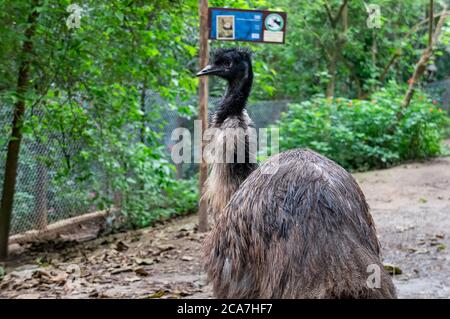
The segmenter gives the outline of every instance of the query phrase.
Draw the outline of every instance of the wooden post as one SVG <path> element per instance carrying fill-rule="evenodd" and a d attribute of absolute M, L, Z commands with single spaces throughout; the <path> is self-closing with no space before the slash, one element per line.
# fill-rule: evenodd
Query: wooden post
<path fill-rule="evenodd" d="M 17 86 L 17 93 L 18 99 L 14 106 L 14 113 L 11 136 L 8 145 L 3 186 L 3 190 L 0 205 L 0 260 L 6 260 L 8 256 L 8 246 L 10 225 L 13 206 L 19 156 L 20 146 L 22 138 L 22 133 L 23 119 L 25 112 L 25 94 L 29 85 L 29 74 L 31 62 L 30 57 L 33 47 L 32 38 L 35 32 L 36 26 L 36 21 L 39 14 L 37 10 L 37 0 L 34 0 L 32 6 L 30 15 L 28 17 L 28 27 L 25 31 L 25 36 L 20 57 L 21 61 L 19 67 Z"/>
<path fill-rule="evenodd" d="M 200 198 L 198 215 L 199 221 L 198 228 L 199 232 L 206 232 L 208 228 L 207 202 L 204 197 L 204 186 L 207 176 L 207 164 L 203 157 L 203 135 L 208 123 L 208 77 L 199 77 L 199 118 L 202 122 L 200 144 L 201 158 L 199 180 L 199 190 Z M 204 68 L 208 62 L 209 51 L 208 42 L 208 0 L 199 0 L 200 31 L 200 68 Z"/>
<path fill-rule="evenodd" d="M 48 224 L 48 202 L 47 198 L 48 190 L 48 170 L 46 165 L 38 158 L 36 160 L 36 179 L 34 193 L 35 193 L 34 206 L 34 213 L 36 217 L 36 221 L 35 228 L 41 230 L 45 230 Z M 39 145 L 38 148 L 43 148 L 44 146 Z M 38 150 L 39 153 L 42 150 Z"/>

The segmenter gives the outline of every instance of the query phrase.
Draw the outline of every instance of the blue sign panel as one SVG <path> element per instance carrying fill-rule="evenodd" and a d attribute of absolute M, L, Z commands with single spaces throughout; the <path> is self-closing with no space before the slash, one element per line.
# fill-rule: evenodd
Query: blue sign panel
<path fill-rule="evenodd" d="M 229 40 L 257 42 L 284 43 L 286 23 L 286 14 L 283 12 L 259 11 L 253 10 L 243 10 L 224 8 L 209 8 L 209 38 L 216 40 Z"/>

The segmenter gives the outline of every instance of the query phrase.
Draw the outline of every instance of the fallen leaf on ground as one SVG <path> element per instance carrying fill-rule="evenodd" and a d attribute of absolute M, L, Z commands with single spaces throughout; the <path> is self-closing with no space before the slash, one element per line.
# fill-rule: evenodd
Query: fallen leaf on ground
<path fill-rule="evenodd" d="M 192 261 L 194 258 L 190 256 L 184 256 L 180 258 L 182 259 L 180 260 L 187 261 Z"/>
<path fill-rule="evenodd" d="M 437 238 L 432 238 L 430 241 L 430 246 L 437 246 L 442 244 L 443 243 L 439 242 Z"/>
<path fill-rule="evenodd" d="M 68 275 L 67 273 L 60 273 L 50 279 L 55 283 L 62 285 L 66 282 Z"/>
<path fill-rule="evenodd" d="M 414 253 L 419 254 L 425 254 L 429 253 L 429 250 L 425 248 L 424 249 L 420 249 L 416 250 L 416 252 Z"/>
<path fill-rule="evenodd" d="M 125 268 L 120 268 L 112 270 L 111 273 L 113 275 L 122 273 L 127 272 L 131 272 L 133 269 L 130 267 L 123 267 Z"/>
<path fill-rule="evenodd" d="M 176 291 L 173 292 L 173 295 L 177 297 L 184 297 L 192 295 L 192 293 L 190 292 L 176 290 Z"/>
<path fill-rule="evenodd" d="M 126 251 L 129 248 L 124 242 L 120 241 L 116 244 L 115 249 L 120 252 Z"/>
<path fill-rule="evenodd" d="M 402 274 L 402 270 L 397 266 L 390 264 L 384 264 L 384 269 L 391 275 L 398 275 Z"/>
<path fill-rule="evenodd" d="M 426 244 L 426 241 L 424 239 L 421 239 L 417 240 L 417 242 L 418 245 L 422 245 Z"/>
<path fill-rule="evenodd" d="M 158 290 L 158 291 L 148 296 L 148 298 L 160 298 L 164 296 L 165 295 L 165 291 L 161 290 Z"/>
<path fill-rule="evenodd" d="M 40 256 L 42 257 L 37 257 L 35 261 L 37 265 L 39 265 L 41 267 L 48 267 L 50 264 L 47 258 L 47 257 L 43 256 L 45 257 Z"/>
<path fill-rule="evenodd" d="M 158 248 L 158 252 L 155 254 L 162 254 L 160 253 L 165 252 L 171 250 L 175 248 L 175 246 L 168 244 L 170 245 L 163 245 L 156 247 Z"/>
<path fill-rule="evenodd" d="M 150 265 L 154 264 L 155 260 L 152 258 L 135 258 L 135 261 L 137 265 Z"/>
<path fill-rule="evenodd" d="M 48 272 L 41 269 L 37 269 L 39 270 L 35 270 L 32 275 L 33 278 L 41 279 L 42 278 L 50 278 L 51 276 Z"/>
<path fill-rule="evenodd" d="M 140 281 L 143 279 L 137 276 L 134 276 L 132 277 L 127 278 L 123 279 L 127 282 L 131 282 L 129 283 Z"/>
<path fill-rule="evenodd" d="M 398 232 L 404 232 L 408 230 L 411 230 L 415 228 L 415 226 L 410 225 L 408 226 L 397 226 L 396 229 Z"/>
<path fill-rule="evenodd" d="M 147 276 L 150 274 L 143 268 L 142 267 L 134 269 L 134 272 L 139 275 L 142 276 Z"/>

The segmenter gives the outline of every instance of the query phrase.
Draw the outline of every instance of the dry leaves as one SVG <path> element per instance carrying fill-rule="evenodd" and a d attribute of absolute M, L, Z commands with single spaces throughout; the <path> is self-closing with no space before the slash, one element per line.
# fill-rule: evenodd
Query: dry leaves
<path fill-rule="evenodd" d="M 399 275 L 403 273 L 401 269 L 397 266 L 390 264 L 384 264 L 384 269 L 391 275 Z"/>
<path fill-rule="evenodd" d="M 89 298 L 129 297 L 134 298 L 182 298 L 203 291 L 204 281 L 201 276 L 200 235 L 192 231 L 193 225 L 188 227 L 149 229 L 145 231 L 115 234 L 97 240 L 71 243 L 54 242 L 33 244 L 27 252 L 27 259 L 22 266 L 9 269 L 0 283 L 0 297 L 15 298 Z M 85 240 L 80 236 L 77 241 Z"/>

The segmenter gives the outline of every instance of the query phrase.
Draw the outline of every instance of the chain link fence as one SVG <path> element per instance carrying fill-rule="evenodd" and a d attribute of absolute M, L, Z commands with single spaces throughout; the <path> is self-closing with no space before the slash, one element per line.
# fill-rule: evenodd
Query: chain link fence
<path fill-rule="evenodd" d="M 39 139 L 34 139 L 35 133 L 24 134 L 20 150 L 19 165 L 10 236 L 28 230 L 45 228 L 48 224 L 101 209 L 94 204 L 93 198 L 100 193 L 108 192 L 108 180 L 102 171 L 95 167 L 91 167 L 92 173 L 96 174 L 97 185 L 91 185 L 79 177 L 84 174 L 80 169 L 71 165 L 70 157 L 74 154 L 83 150 L 83 146 L 79 140 L 74 140 L 67 136 L 62 136 L 61 133 L 49 132 L 39 132 L 48 138 L 44 142 Z M 247 109 L 257 128 L 267 127 L 278 119 L 282 111 L 287 108 L 288 101 L 252 102 Z M 176 142 L 171 140 L 171 132 L 178 127 L 183 127 L 193 130 L 193 119 L 181 117 L 177 111 L 167 106 L 160 116 L 165 125 L 157 130 L 162 130 L 162 141 L 166 146 L 167 154 L 170 155 L 171 146 Z M 7 146 L 7 139 L 10 134 L 13 111 L 11 107 L 1 106 L 0 114 L 0 190 L 4 189 L 3 184 Z M 177 178 L 192 178 L 197 172 L 199 164 L 184 164 L 177 167 Z M 149 94 L 145 106 L 149 108 L 156 103 L 160 104 L 165 102 L 153 94 Z M 38 112 L 29 110 L 25 116 L 43 116 Z M 214 109 L 214 99 L 211 100 L 210 111 Z"/>
<path fill-rule="evenodd" d="M 437 100 L 442 107 L 442 109 L 446 110 L 448 115 L 450 115 L 450 79 L 446 79 L 446 80 L 439 81 L 431 83 L 427 85 L 426 90 L 433 98 Z"/>
<path fill-rule="evenodd" d="M 88 212 L 95 208 L 90 206 L 86 199 L 85 192 L 86 186 L 76 180 L 76 172 L 71 172 L 68 168 L 67 158 L 81 149 L 81 145 L 70 141 L 66 145 L 62 145 L 61 137 L 49 132 L 45 143 L 32 138 L 32 134 L 25 134 L 21 146 L 19 158 L 19 163 L 10 235 L 33 229 L 43 229 L 48 224 Z M 0 111 L 0 124 L 2 128 L 2 136 L 9 136 L 12 117 L 12 108 L 2 107 Z M 2 139 L 0 146 L 0 189 L 3 189 L 3 181 L 7 148 L 6 140 Z M 64 170 L 70 172 L 61 177 L 60 172 Z M 40 116 L 39 112 L 34 112 L 33 116 Z M 30 112 L 25 116 L 31 116 Z"/>
<path fill-rule="evenodd" d="M 84 173 L 75 167 L 71 167 L 69 159 L 71 155 L 84 149 L 81 142 L 62 137 L 60 133 L 45 132 L 48 139 L 44 142 L 31 138 L 32 134 L 25 134 L 21 147 L 18 174 L 10 235 L 33 229 L 41 229 L 54 222 L 72 217 L 99 210 L 92 199 L 100 192 L 108 192 L 108 182 L 106 176 L 101 179 L 103 173 L 94 167 L 90 168 L 97 174 L 97 180 L 104 181 L 94 186 L 78 178 Z M 259 101 L 250 103 L 248 107 L 248 113 L 253 120 L 257 129 L 268 127 L 273 124 L 279 119 L 282 112 L 286 110 L 290 101 Z M 178 127 L 185 127 L 193 132 L 193 119 L 181 117 L 177 111 L 168 107 L 162 109 L 161 119 L 165 123 L 162 128 L 158 127 L 162 134 L 162 141 L 166 146 L 168 156 L 174 143 L 171 139 L 171 132 Z M 13 112 L 11 107 L 4 106 L 0 107 L 0 190 L 3 189 L 3 181 L 8 138 L 10 133 Z M 428 85 L 426 89 L 431 96 L 439 101 L 444 109 L 449 112 L 450 96 L 450 80 L 445 80 Z M 191 178 L 197 173 L 198 164 L 189 164 L 177 165 L 177 178 Z M 156 103 L 160 104 L 165 102 L 155 94 L 149 94 L 146 100 L 146 108 L 150 108 Z M 213 111 L 215 99 L 211 99 L 209 110 Z M 33 116 L 41 116 L 33 111 Z M 31 116 L 30 110 L 26 116 Z M 66 173 L 60 175 L 61 170 Z"/>

